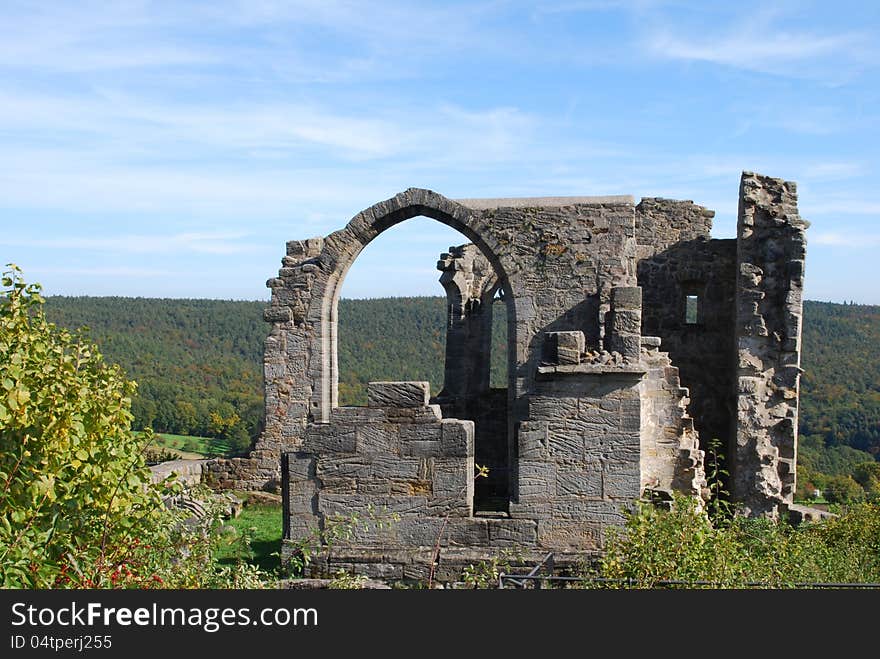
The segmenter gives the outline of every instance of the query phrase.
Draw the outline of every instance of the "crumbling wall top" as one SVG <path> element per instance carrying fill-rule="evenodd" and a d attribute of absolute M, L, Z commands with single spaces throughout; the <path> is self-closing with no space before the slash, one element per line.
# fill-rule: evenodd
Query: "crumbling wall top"
<path fill-rule="evenodd" d="M 635 202 L 632 195 L 612 195 L 610 196 L 581 196 L 559 197 L 533 197 L 511 198 L 485 198 L 457 199 L 456 202 L 472 210 L 487 210 L 499 208 L 533 208 L 556 207 L 580 205 L 624 205 L 633 206 Z"/>

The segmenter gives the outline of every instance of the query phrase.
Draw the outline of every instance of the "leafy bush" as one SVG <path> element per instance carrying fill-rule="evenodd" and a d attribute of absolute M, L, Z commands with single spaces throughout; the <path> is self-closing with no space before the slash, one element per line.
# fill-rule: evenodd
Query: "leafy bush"
<path fill-rule="evenodd" d="M 131 398 L 137 386 L 124 378 L 118 366 L 107 364 L 98 350 L 81 335 L 58 328 L 46 320 L 39 285 L 24 283 L 19 269 L 12 265 L 3 275 L 0 296 L 0 509 L 0 586 L 10 588 L 87 587 L 216 587 L 260 584 L 260 575 L 246 565 L 222 566 L 211 563 L 219 515 L 215 510 L 199 521 L 185 519 L 185 512 L 166 509 L 163 500 L 177 488 L 152 483 L 144 455 L 153 435 L 149 430 L 139 437 L 131 431 Z"/>
<path fill-rule="evenodd" d="M 598 571 L 587 576 L 626 581 L 637 587 L 655 588 L 661 582 L 674 581 L 685 587 L 701 585 L 732 588 L 761 586 L 779 588 L 812 583 L 880 582 L 880 506 L 866 503 L 853 505 L 839 517 L 794 527 L 784 522 L 736 517 L 723 524 L 714 524 L 688 499 L 677 497 L 670 512 L 642 505 L 629 514 L 625 528 L 621 533 L 612 532 Z"/>

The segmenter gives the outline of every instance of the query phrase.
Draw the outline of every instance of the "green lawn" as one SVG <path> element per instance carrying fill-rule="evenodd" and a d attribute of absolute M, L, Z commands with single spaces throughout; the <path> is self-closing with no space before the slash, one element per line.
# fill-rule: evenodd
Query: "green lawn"
<path fill-rule="evenodd" d="M 227 524 L 235 529 L 235 535 L 229 533 L 227 541 L 214 556 L 217 561 L 224 564 L 231 564 L 242 558 L 266 571 L 275 571 L 280 565 L 280 555 L 282 532 L 282 510 L 281 505 L 259 504 L 245 506 L 238 517 L 230 520 Z"/>
<path fill-rule="evenodd" d="M 223 439 L 195 436 L 178 435 L 167 433 L 155 433 L 154 446 L 158 448 L 166 448 L 184 454 L 180 457 L 198 457 L 226 455 L 230 449 L 229 441 Z M 136 431 L 137 436 L 143 433 Z"/>

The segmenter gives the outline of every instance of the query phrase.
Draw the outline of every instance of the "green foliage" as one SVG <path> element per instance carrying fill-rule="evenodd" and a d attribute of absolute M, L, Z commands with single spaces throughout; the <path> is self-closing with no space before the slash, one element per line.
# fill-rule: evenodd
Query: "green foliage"
<path fill-rule="evenodd" d="M 801 379 L 802 389 L 801 406 L 799 422 L 801 435 L 819 435 L 827 447 L 846 446 L 870 453 L 876 458 L 880 452 L 880 361 L 877 357 L 876 347 L 880 341 L 880 306 L 848 305 L 806 301 L 804 305 L 804 322 L 802 366 L 805 371 Z"/>
<path fill-rule="evenodd" d="M 132 406 L 135 428 L 150 426 L 161 433 L 218 437 L 231 434 L 224 424 L 212 424 L 212 412 L 227 420 L 234 412 L 239 418 L 233 451 L 241 451 L 260 431 L 262 408 L 262 344 L 269 331 L 261 316 L 266 302 L 95 297 L 48 297 L 46 307 L 49 318 L 68 328 L 89 327 L 90 336 L 108 356 L 141 384 Z M 428 380 L 435 394 L 442 388 L 446 336 L 446 301 L 439 297 L 404 297 L 375 300 L 340 300 L 339 307 L 340 404 L 366 405 L 366 383 L 378 380 Z M 492 387 L 506 387 L 506 306 L 498 300 L 493 304 Z"/>
<path fill-rule="evenodd" d="M 341 405 L 366 405 L 366 385 L 371 381 L 392 380 L 426 380 L 430 382 L 433 395 L 439 393 L 443 385 L 445 354 L 447 310 L 445 297 L 403 297 L 371 300 L 341 300 L 339 304 L 339 342 L 338 355 L 340 370 L 339 392 Z M 491 386 L 503 388 L 507 386 L 507 344 L 507 320 L 505 303 L 497 300 L 493 305 L 493 337 L 490 356 Z"/>
<path fill-rule="evenodd" d="M 696 587 L 699 582 L 708 582 L 711 587 L 735 588 L 760 586 L 779 588 L 809 583 L 839 583 L 880 582 L 880 506 L 868 504 L 852 505 L 841 517 L 794 527 L 764 519 L 734 518 L 726 525 L 713 525 L 708 516 L 698 511 L 693 500 L 677 497 L 670 512 L 642 504 L 628 515 L 625 529 L 621 533 L 612 530 L 598 572 L 588 576 L 627 581 L 634 587 L 655 588 L 662 581 L 676 581 L 687 587 Z"/>
<path fill-rule="evenodd" d="M 131 406 L 135 428 L 152 427 L 163 433 L 210 436 L 217 441 L 207 453 L 243 454 L 260 431 L 262 419 L 262 345 L 268 330 L 260 317 L 266 302 L 124 298 L 50 297 L 46 305 L 49 318 L 70 329 L 88 324 L 91 337 L 107 356 L 141 384 Z M 855 466 L 880 457 L 880 360 L 874 347 L 880 342 L 880 307 L 806 301 L 804 307 L 801 403 L 799 418 L 799 498 L 806 498 L 813 487 L 823 490 L 827 476 L 855 476 Z M 428 380 L 435 394 L 442 388 L 445 353 L 446 301 L 439 297 L 339 301 L 340 404 L 366 404 L 366 384 L 372 380 Z M 506 387 L 506 315 L 503 301 L 493 304 L 492 386 Z M 725 488 L 726 475 L 717 481 Z"/>
<path fill-rule="evenodd" d="M 367 580 L 365 576 L 352 574 L 340 569 L 334 575 L 328 586 L 329 589 L 358 589 L 362 588 Z"/>
<path fill-rule="evenodd" d="M 213 558 L 222 565 L 233 565 L 244 562 L 257 567 L 267 574 L 277 574 L 280 567 L 280 556 L 282 529 L 282 510 L 280 505 L 261 504 L 257 505 L 252 504 L 244 506 L 239 516 L 226 522 L 221 529 L 221 538 Z"/>
<path fill-rule="evenodd" d="M 725 462 L 723 453 L 720 451 L 722 443 L 718 438 L 713 438 L 708 441 L 705 466 L 707 483 L 709 488 L 711 497 L 708 503 L 708 510 L 710 518 L 716 523 L 722 523 L 730 519 L 733 514 L 733 505 L 729 498 L 729 493 L 725 484 L 729 476 L 729 472 L 724 466 Z"/>
<path fill-rule="evenodd" d="M 501 574 L 508 574 L 512 572 L 512 562 L 517 558 L 510 550 L 504 550 L 490 559 L 466 566 L 462 574 L 462 581 L 467 588 L 480 589 L 494 588 L 498 586 L 498 581 Z"/>
<path fill-rule="evenodd" d="M 99 297 L 48 297 L 46 315 L 59 325 L 72 329 L 87 326 L 91 340 L 98 344 L 109 360 L 121 365 L 126 374 L 139 382 L 138 393 L 131 403 L 134 428 L 151 427 L 158 432 L 212 437 L 223 440 L 229 455 L 244 453 L 262 428 L 262 344 L 268 332 L 261 317 L 265 302 L 254 302 Z"/>
<path fill-rule="evenodd" d="M 824 486 L 822 490 L 825 499 L 830 503 L 837 503 L 842 504 L 862 501 L 865 497 L 865 491 L 858 482 L 849 476 L 830 476 L 824 479 Z"/>
<path fill-rule="evenodd" d="M 106 363 L 96 349 L 78 336 L 49 324 L 43 313 L 39 285 L 26 285 L 15 266 L 3 275 L 3 295 L 0 299 L 0 381 L 3 391 L 0 400 L 0 480 L 3 484 L 2 507 L 5 511 L 0 528 L 0 562 L 4 587 L 47 587 L 62 577 L 88 584 L 101 576 L 106 564 L 116 562 L 116 550 L 123 544 L 136 538 L 138 527 L 153 516 L 153 511 L 162 506 L 158 491 L 144 486 L 150 482 L 140 443 L 129 431 L 131 398 L 136 386 L 124 379 L 118 367 Z"/>
<path fill-rule="evenodd" d="M 853 470 L 853 478 L 864 490 L 867 496 L 873 500 L 880 499 L 880 463 L 876 462 L 864 462 L 857 465 Z"/>
<path fill-rule="evenodd" d="M 163 500 L 177 488 L 152 484 L 144 453 L 153 436 L 149 430 L 139 437 L 131 431 L 131 400 L 136 384 L 125 379 L 117 366 L 106 363 L 97 348 L 82 337 L 47 322 L 39 285 L 25 283 L 15 265 L 3 275 L 0 302 L 0 506 L 0 586 L 10 588 L 89 587 L 214 587 L 234 585 L 254 586 L 261 581 L 253 570 L 210 564 L 219 513 L 213 512 L 197 523 L 184 523 L 183 512 L 166 509 Z"/>
<path fill-rule="evenodd" d="M 334 550 L 338 545 L 351 542 L 359 528 L 376 530 L 386 528 L 400 519 L 398 514 L 389 512 L 384 508 L 378 510 L 369 504 L 363 514 L 357 511 L 347 515 L 337 514 L 324 516 L 321 528 L 314 529 L 310 534 L 295 541 L 293 550 L 285 565 L 288 575 L 295 578 L 306 576 L 313 565 L 319 557 L 323 556 L 329 565 Z"/>
<path fill-rule="evenodd" d="M 164 462 L 178 459 L 178 455 L 172 451 L 162 447 L 147 447 L 144 452 L 144 456 L 146 464 L 151 466 Z"/>

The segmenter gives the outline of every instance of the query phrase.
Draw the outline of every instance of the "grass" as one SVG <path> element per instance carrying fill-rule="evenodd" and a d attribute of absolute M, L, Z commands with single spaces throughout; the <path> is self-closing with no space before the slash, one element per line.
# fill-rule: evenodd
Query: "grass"
<path fill-rule="evenodd" d="M 230 533 L 228 542 L 223 545 L 215 555 L 215 560 L 222 564 L 231 564 L 241 559 L 257 566 L 266 571 L 276 571 L 280 566 L 280 555 L 282 532 L 282 507 L 277 504 L 253 504 L 245 506 L 238 517 L 230 520 L 227 525 L 235 530 L 234 534 Z"/>
<path fill-rule="evenodd" d="M 192 459 L 225 455 L 230 451 L 229 441 L 223 439 L 195 436 L 190 436 L 167 433 L 155 433 L 154 445 L 159 448 L 165 448 L 175 452 L 183 458 Z M 135 434 L 140 435 L 142 431 L 136 431 Z"/>

